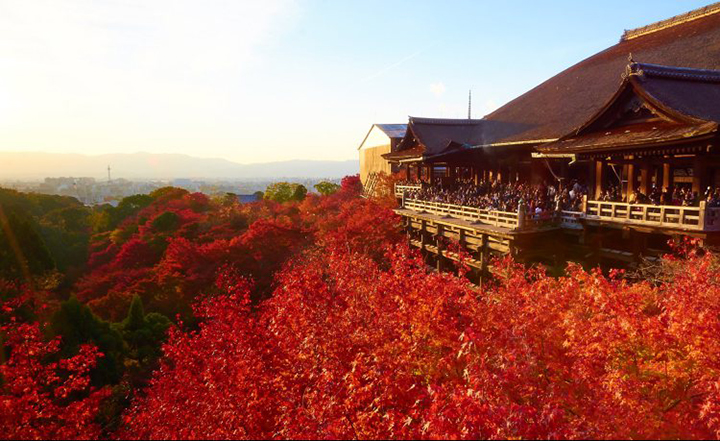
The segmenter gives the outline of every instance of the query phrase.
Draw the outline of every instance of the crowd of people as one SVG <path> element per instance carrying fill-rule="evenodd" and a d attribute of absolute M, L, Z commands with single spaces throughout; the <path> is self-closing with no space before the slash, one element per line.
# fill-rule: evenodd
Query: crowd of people
<path fill-rule="evenodd" d="M 628 198 L 624 195 L 619 186 L 612 186 L 601 193 L 599 200 L 606 202 L 626 202 L 632 204 L 666 205 L 677 206 L 698 206 L 701 201 L 706 201 L 708 207 L 720 208 L 720 188 L 716 188 L 708 187 L 702 196 L 688 187 L 675 186 L 672 190 L 666 188 L 662 190 L 654 185 L 647 195 L 639 188 Z"/>
<path fill-rule="evenodd" d="M 588 193 L 587 187 L 572 179 L 568 186 L 556 186 L 552 184 L 534 185 L 519 182 L 505 183 L 494 181 L 483 181 L 478 184 L 468 181 L 459 181 L 451 187 L 444 187 L 439 183 L 434 185 L 422 184 L 421 189 L 410 191 L 406 197 L 427 201 L 467 206 L 488 210 L 515 212 L 523 204 L 527 212 L 537 214 L 559 210 L 568 211 L 581 211 L 583 198 Z M 706 191 L 701 194 L 694 192 L 687 186 L 677 186 L 671 189 L 661 189 L 654 185 L 646 195 L 639 187 L 629 198 L 619 185 L 611 185 L 603 191 L 597 200 L 605 202 L 619 202 L 635 204 L 678 206 L 698 206 L 701 201 L 706 201 L 707 207 L 720 208 L 720 188 L 707 187 Z M 421 184 L 418 182 L 409 182 L 406 184 Z"/>
<path fill-rule="evenodd" d="M 440 185 L 424 185 L 421 189 L 408 192 L 407 197 L 413 199 L 473 207 L 485 210 L 492 210 L 510 212 L 517 212 L 522 205 L 527 213 L 539 216 L 552 213 L 558 210 L 571 211 L 581 211 L 582 207 L 583 196 L 587 193 L 587 189 L 577 181 L 573 181 L 564 187 L 547 184 L 534 186 L 526 183 L 517 182 L 505 183 L 494 181 L 483 181 L 478 184 L 471 182 L 458 182 L 452 187 L 444 187 Z"/>

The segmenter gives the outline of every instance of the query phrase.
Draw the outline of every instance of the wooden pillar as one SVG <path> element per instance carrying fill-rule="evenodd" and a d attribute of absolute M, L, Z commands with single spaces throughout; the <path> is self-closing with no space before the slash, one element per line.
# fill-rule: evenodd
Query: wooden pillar
<path fill-rule="evenodd" d="M 674 171 L 669 162 L 665 162 L 663 165 L 663 174 L 662 172 L 663 177 L 662 184 L 663 190 L 672 188 L 674 184 Z"/>
<path fill-rule="evenodd" d="M 480 272 L 481 276 L 480 281 L 481 287 L 483 280 L 487 277 L 488 269 L 488 263 L 489 259 L 488 252 L 488 238 L 487 234 L 482 234 L 481 244 L 479 248 L 481 265 Z"/>
<path fill-rule="evenodd" d="M 405 168 L 405 175 L 406 181 L 410 181 L 410 164 L 407 164 Z"/>
<path fill-rule="evenodd" d="M 696 193 L 701 197 L 702 197 L 704 193 L 707 186 L 707 165 L 704 156 L 696 155 L 693 162 L 693 176 L 692 191 Z"/>
<path fill-rule="evenodd" d="M 530 183 L 536 186 L 544 183 L 545 179 L 544 178 L 544 172 L 543 174 L 544 169 L 543 160 L 539 159 L 532 159 L 530 166 Z"/>
<path fill-rule="evenodd" d="M 604 162 L 600 160 L 594 161 L 595 171 L 594 176 L 595 174 L 595 195 L 594 199 L 598 201 L 601 196 L 603 191 L 604 169 Z"/>
<path fill-rule="evenodd" d="M 650 191 L 650 182 L 651 178 L 650 173 L 650 163 L 646 160 L 641 164 L 640 175 L 640 190 L 645 196 L 649 195 Z"/>
<path fill-rule="evenodd" d="M 626 198 L 626 202 L 629 202 L 632 195 L 635 194 L 636 178 L 636 165 L 633 163 L 631 163 L 626 166 L 627 168 L 627 181 Z"/>
<path fill-rule="evenodd" d="M 418 182 L 421 182 L 421 178 L 422 178 L 421 174 L 422 164 L 420 163 L 418 163 L 416 169 L 416 177 Z"/>
<path fill-rule="evenodd" d="M 443 266 L 443 259 L 442 238 L 443 226 L 438 224 L 437 229 L 436 243 L 437 253 L 437 271 L 441 273 Z"/>
<path fill-rule="evenodd" d="M 569 179 L 569 164 L 566 160 L 561 160 L 560 163 L 560 176 L 562 180 L 561 181 L 564 187 L 568 187 L 570 184 L 568 177 Z"/>

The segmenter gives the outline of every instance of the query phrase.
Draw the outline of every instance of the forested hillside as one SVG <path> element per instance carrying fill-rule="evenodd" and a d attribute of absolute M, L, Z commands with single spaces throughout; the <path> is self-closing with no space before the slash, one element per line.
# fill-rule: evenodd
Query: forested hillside
<path fill-rule="evenodd" d="M 171 187 L 126 199 L 117 207 L 86 208 L 73 199 L 0 191 L 0 339 L 0 436 L 4 438 L 241 438 L 717 438 L 720 434 L 720 266 L 716 257 L 691 242 L 680 244 L 643 281 L 615 270 L 609 274 L 570 265 L 563 277 L 548 277 L 541 268 L 524 268 L 507 259 L 495 262 L 496 279 L 479 290 L 461 277 L 466 270 L 461 263 L 454 274 L 434 273 L 406 243 L 390 199 L 362 199 L 358 177 L 347 177 L 340 187 L 324 186 L 321 195 L 274 188 L 262 202 L 243 205 L 232 195 L 211 198 Z"/>

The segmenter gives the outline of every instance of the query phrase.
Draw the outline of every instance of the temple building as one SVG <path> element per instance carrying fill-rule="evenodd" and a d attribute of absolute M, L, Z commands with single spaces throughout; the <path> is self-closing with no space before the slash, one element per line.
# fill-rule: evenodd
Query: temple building
<path fill-rule="evenodd" d="M 717 127 L 720 122 L 720 2 L 670 19 L 625 32 L 617 44 L 574 65 L 480 120 L 456 120 L 410 117 L 403 137 L 381 157 L 398 168 L 405 181 L 395 187 L 410 242 L 438 260 L 438 266 L 457 257 L 442 246 L 446 239 L 458 241 L 471 251 L 479 275 L 486 274 L 488 254 L 512 254 L 522 261 L 564 261 L 592 255 L 592 263 L 610 259 L 634 262 L 663 253 L 669 238 L 689 235 L 711 244 L 720 244 L 720 146 Z M 551 209 L 527 200 L 539 185 L 559 202 Z M 492 191 L 497 188 L 516 197 L 510 204 L 483 206 L 476 201 L 493 201 Z M 576 202 L 568 208 L 560 196 L 569 194 Z"/>
<path fill-rule="evenodd" d="M 369 131 L 358 148 L 360 156 L 360 177 L 363 184 L 367 184 L 370 176 L 377 173 L 383 173 L 390 174 L 398 171 L 396 167 L 381 156 L 396 151 L 399 143 L 405 134 L 407 124 L 374 124 Z"/>

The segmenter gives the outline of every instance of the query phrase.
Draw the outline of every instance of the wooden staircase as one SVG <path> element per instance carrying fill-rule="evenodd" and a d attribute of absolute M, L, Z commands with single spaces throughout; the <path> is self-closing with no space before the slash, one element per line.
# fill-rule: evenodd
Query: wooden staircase
<path fill-rule="evenodd" d="M 369 175 L 366 183 L 363 188 L 363 192 L 362 196 L 366 198 L 372 197 L 375 193 L 378 180 L 378 172 L 373 172 L 369 174 Z"/>

